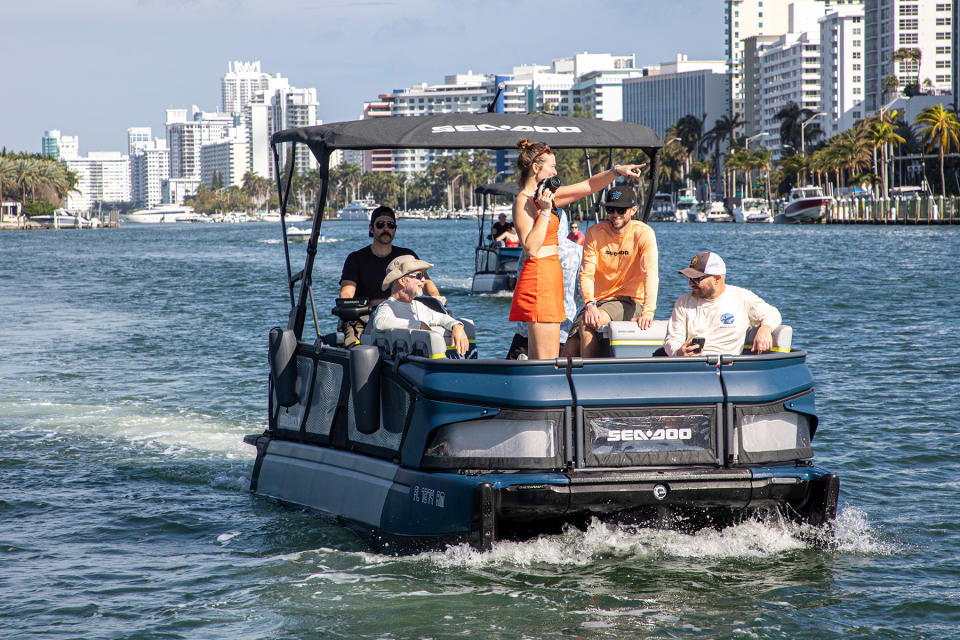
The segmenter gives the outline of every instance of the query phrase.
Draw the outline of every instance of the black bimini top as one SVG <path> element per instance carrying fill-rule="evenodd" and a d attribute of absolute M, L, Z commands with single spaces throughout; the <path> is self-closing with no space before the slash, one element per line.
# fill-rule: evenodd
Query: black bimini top
<path fill-rule="evenodd" d="M 356 150 L 413 148 L 436 149 L 513 149 L 521 137 L 536 142 L 543 142 L 554 148 L 586 148 L 591 147 L 656 149 L 664 144 L 650 128 L 631 122 L 617 122 L 543 114 L 453 113 L 419 116 L 392 116 L 290 129 L 275 133 L 271 138 L 272 144 L 294 142 L 307 144 L 316 154 L 319 150 L 350 149 Z"/>

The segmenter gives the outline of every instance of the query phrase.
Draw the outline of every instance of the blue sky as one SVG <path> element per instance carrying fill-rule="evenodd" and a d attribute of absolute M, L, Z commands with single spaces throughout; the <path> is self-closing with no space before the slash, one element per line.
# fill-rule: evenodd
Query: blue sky
<path fill-rule="evenodd" d="M 294 86 L 318 88 L 319 117 L 327 122 L 358 118 L 363 100 L 419 82 L 439 83 L 444 75 L 471 70 L 479 73 L 508 72 L 516 64 L 548 62 L 581 51 L 636 54 L 638 65 L 659 63 L 684 52 L 691 59 L 723 59 L 723 2 L 719 0 L 617 0 L 532 2 L 524 0 L 316 0 L 31 0 L 4 3 L 0 48 L 4 88 L 0 102 L 0 147 L 38 152 L 44 129 L 60 129 L 64 135 L 80 135 L 80 152 L 125 150 L 128 126 L 151 126 L 155 137 L 163 137 L 164 109 L 197 106 L 210 112 L 220 107 L 220 81 L 230 60 L 261 61 L 263 72 L 283 74 Z"/>

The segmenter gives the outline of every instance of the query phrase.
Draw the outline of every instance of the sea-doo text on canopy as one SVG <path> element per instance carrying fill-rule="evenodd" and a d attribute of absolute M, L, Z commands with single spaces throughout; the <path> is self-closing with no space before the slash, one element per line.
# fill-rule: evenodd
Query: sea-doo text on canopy
<path fill-rule="evenodd" d="M 566 523 L 583 525 L 594 517 L 633 521 L 653 518 L 662 523 L 682 516 L 686 525 L 722 524 L 759 510 L 778 509 L 796 519 L 819 525 L 835 515 L 839 479 L 813 464 L 811 442 L 818 423 L 805 351 L 790 350 L 790 327 L 782 326 L 774 334 L 775 353 L 674 358 L 649 357 L 663 338 L 664 320 L 642 333 L 634 323 L 611 323 L 607 358 L 516 361 L 475 357 L 448 359 L 444 339 L 429 331 L 395 330 L 347 350 L 339 346 L 336 334 L 322 336 L 312 288 L 312 274 L 328 187 L 323 181 L 303 269 L 294 275 L 286 252 L 291 309 L 286 327 L 270 330 L 269 429 L 245 439 L 258 448 L 250 488 L 257 493 L 327 514 L 395 550 L 464 541 L 484 550 L 498 539 L 556 531 Z M 427 148 L 512 149 L 520 136 L 540 140 L 555 148 L 640 148 L 652 162 L 641 215 L 646 221 L 656 189 L 662 143 L 649 128 L 634 124 L 544 115 L 447 114 L 431 116 L 382 118 L 286 130 L 272 135 L 282 212 L 286 210 L 295 163 L 286 161 L 302 143 L 312 150 L 326 179 L 330 154 L 337 149 Z M 316 340 L 303 336 L 309 301 L 316 329 Z M 336 307 L 342 318 L 368 310 L 355 302 Z"/>

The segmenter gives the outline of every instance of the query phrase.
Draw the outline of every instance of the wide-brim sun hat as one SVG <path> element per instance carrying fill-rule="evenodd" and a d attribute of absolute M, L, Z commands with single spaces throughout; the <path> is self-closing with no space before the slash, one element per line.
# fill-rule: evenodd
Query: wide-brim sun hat
<path fill-rule="evenodd" d="M 387 290 L 393 282 L 402 277 L 416 271 L 426 270 L 435 265 L 418 259 L 414 255 L 408 255 L 399 256 L 390 262 L 387 267 L 387 274 L 382 283 L 382 290 Z"/>

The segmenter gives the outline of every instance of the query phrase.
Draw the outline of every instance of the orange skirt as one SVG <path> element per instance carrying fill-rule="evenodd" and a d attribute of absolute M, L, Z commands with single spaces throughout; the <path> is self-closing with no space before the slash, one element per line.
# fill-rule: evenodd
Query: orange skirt
<path fill-rule="evenodd" d="M 558 255 L 553 255 L 540 258 L 531 258 L 524 261 L 513 295 L 509 321 L 515 321 L 553 323 L 560 323 L 565 321 L 563 275 Z"/>

